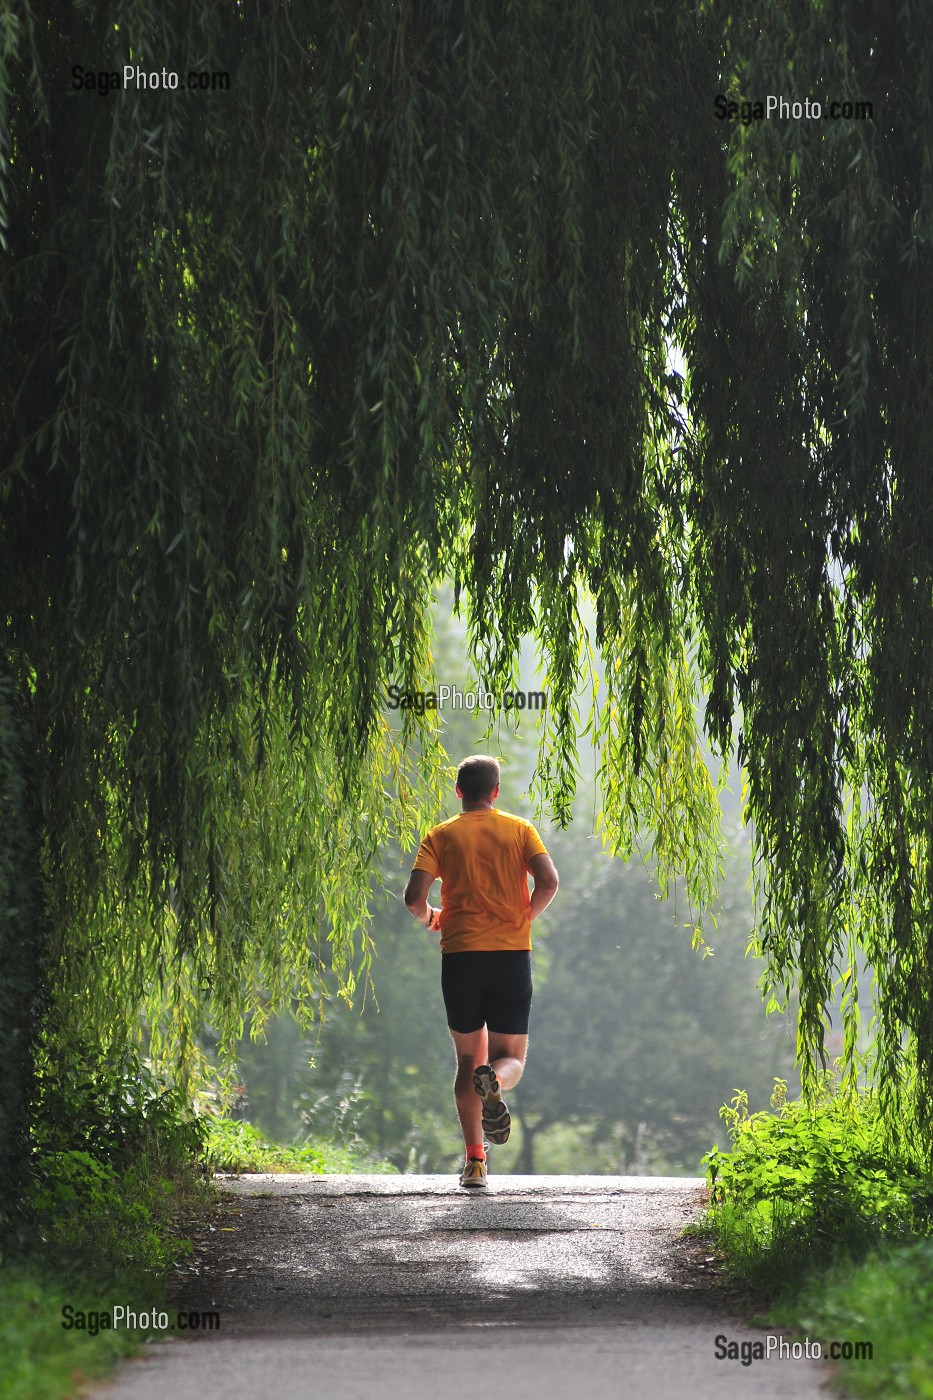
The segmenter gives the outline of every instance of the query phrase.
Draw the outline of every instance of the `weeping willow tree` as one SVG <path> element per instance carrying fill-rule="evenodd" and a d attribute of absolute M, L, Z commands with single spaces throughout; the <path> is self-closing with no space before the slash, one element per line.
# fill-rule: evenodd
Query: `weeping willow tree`
<path fill-rule="evenodd" d="M 933 863 L 933 541 L 930 466 L 933 17 L 925 3 L 698 5 L 432 1 L 9 3 L 0 24 L 0 317 L 0 922 L 6 1129 L 0 1136 L 10 1171 L 21 1161 L 32 1049 L 42 1023 L 119 1044 L 148 992 L 174 1007 L 183 1041 L 192 1004 L 232 1036 L 245 1012 L 315 995 L 321 965 L 335 960 L 348 985 L 366 948 L 365 896 L 380 841 L 410 838 L 433 807 L 442 760 L 430 727 L 394 735 L 380 714 L 386 685 L 430 686 L 429 598 L 439 577 L 454 578 L 479 675 L 493 692 L 510 685 L 522 635 L 537 637 L 550 700 L 536 783 L 559 820 L 569 818 L 578 730 L 588 724 L 600 747 L 603 831 L 619 854 L 651 831 L 661 874 L 683 873 L 698 904 L 711 899 L 719 848 L 716 792 L 699 754 L 695 702 L 720 753 L 738 740 L 757 845 L 763 947 L 774 994 L 800 989 L 800 1054 L 813 1082 L 834 978 L 846 979 L 847 1066 L 857 1065 L 856 957 L 877 976 L 877 1075 L 894 1109 L 909 1078 L 919 1123 L 933 1118 Z M 872 120 L 719 120 L 717 94 L 753 104 L 768 95 L 872 103 Z M 578 715 L 574 696 L 595 655 L 605 680 L 592 715 Z"/>

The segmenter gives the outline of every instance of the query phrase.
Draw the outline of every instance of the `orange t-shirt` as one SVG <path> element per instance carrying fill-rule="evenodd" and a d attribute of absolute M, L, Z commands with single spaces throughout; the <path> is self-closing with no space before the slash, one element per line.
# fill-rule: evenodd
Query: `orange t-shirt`
<path fill-rule="evenodd" d="M 413 868 L 442 879 L 440 924 L 442 952 L 518 950 L 531 949 L 530 895 L 527 880 L 529 859 L 547 851 L 535 829 L 528 821 L 491 808 L 487 811 L 463 812 L 431 829 L 423 838 Z"/>

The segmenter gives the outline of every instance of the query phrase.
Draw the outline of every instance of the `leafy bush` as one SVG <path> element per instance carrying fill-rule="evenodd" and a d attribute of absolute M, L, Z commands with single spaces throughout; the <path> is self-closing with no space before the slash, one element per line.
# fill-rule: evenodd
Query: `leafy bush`
<path fill-rule="evenodd" d="M 95 1050 L 73 1044 L 46 1054 L 38 1072 L 38 1093 L 34 1113 L 33 1142 L 36 1153 L 71 1151 L 85 1152 L 118 1168 L 137 1163 L 141 1157 L 153 1158 L 168 1166 L 197 1156 L 203 1144 L 203 1127 L 192 1111 L 186 1094 L 179 1086 L 167 1086 L 160 1082 L 136 1050 L 127 1050 L 115 1059 Z"/>
<path fill-rule="evenodd" d="M 189 1245 L 179 1237 L 179 1214 L 190 1204 L 203 1201 L 207 1190 L 199 1162 L 204 1132 L 180 1089 L 162 1085 L 134 1051 L 115 1059 L 85 1053 L 73 1045 L 47 1050 L 37 1074 L 37 1098 L 32 1128 L 32 1183 L 20 1234 L 20 1253 L 75 1278 L 129 1273 L 160 1277 Z"/>
<path fill-rule="evenodd" d="M 874 1096 L 834 1093 L 828 1079 L 816 1103 L 787 1102 L 785 1082 L 778 1080 L 772 1100 L 773 1112 L 748 1113 L 747 1096 L 740 1091 L 722 1111 L 733 1146 L 729 1153 L 714 1148 L 706 1157 L 713 1210 L 708 1221 L 726 1250 L 732 1269 L 770 1297 L 798 1286 L 801 1278 L 840 1256 L 861 1257 L 875 1244 L 930 1233 L 933 1228 L 933 1183 L 919 1159 L 893 1145 Z"/>
<path fill-rule="evenodd" d="M 38 1241 L 57 1266 L 77 1275 L 105 1275 L 112 1272 L 163 1275 L 179 1255 L 190 1251 L 190 1242 L 175 1235 L 176 1182 L 153 1171 L 146 1163 L 119 1171 L 85 1151 L 71 1150 L 44 1155 L 38 1165 L 32 1203 L 38 1221 Z"/>
<path fill-rule="evenodd" d="M 37 1094 L 31 1132 L 31 1188 L 0 1273 L 0 1354 L 4 1358 L 0 1389 L 11 1400 L 54 1400 L 73 1393 L 76 1383 L 105 1373 L 119 1358 L 139 1349 L 138 1333 L 103 1330 L 96 1336 L 59 1326 L 62 1304 L 93 1310 L 117 1297 L 130 1298 L 142 1312 L 163 1301 L 165 1278 L 176 1259 L 192 1249 L 186 1237 L 188 1218 L 204 1212 L 213 1198 L 200 1158 L 204 1131 L 181 1090 L 162 1085 L 134 1051 L 115 1058 L 85 1052 L 79 1045 L 46 1046 L 36 1077 Z"/>
<path fill-rule="evenodd" d="M 323 1156 L 317 1148 L 309 1147 L 287 1149 L 269 1141 L 259 1129 L 246 1121 L 223 1118 L 208 1121 L 205 1151 L 206 1161 L 211 1171 L 230 1172 L 263 1172 L 286 1171 L 322 1173 L 326 1170 Z"/>
<path fill-rule="evenodd" d="M 926 1233 L 933 1218 L 933 1186 L 920 1165 L 894 1150 L 873 1096 L 826 1095 L 814 1105 L 786 1101 L 784 1081 L 777 1081 L 772 1103 L 777 1112 L 748 1114 L 747 1096 L 740 1091 L 723 1111 L 733 1146 L 730 1154 L 714 1148 L 706 1157 L 713 1203 L 738 1202 L 747 1205 L 762 1203 L 791 1207 L 792 1218 L 814 1233 L 833 1236 L 858 1218 L 870 1223 L 872 1228 L 886 1234 Z"/>

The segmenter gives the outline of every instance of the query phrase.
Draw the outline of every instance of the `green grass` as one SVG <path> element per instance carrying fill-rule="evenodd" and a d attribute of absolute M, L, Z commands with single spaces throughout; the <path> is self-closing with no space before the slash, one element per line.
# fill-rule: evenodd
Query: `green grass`
<path fill-rule="evenodd" d="M 840 1265 L 809 1282 L 795 1303 L 774 1308 L 771 1319 L 817 1338 L 872 1342 L 873 1359 L 839 1363 L 841 1380 L 851 1396 L 907 1397 L 911 1400 L 933 1400 L 933 1240 L 925 1239 L 898 1247 L 884 1247 L 857 1265 Z"/>
<path fill-rule="evenodd" d="M 68 1304 L 85 1312 L 113 1306 L 111 1300 L 89 1293 L 85 1287 L 63 1285 L 36 1267 L 24 1265 L 0 1269 L 0 1396 L 5 1400 L 57 1400 L 70 1395 L 84 1382 L 103 1377 L 122 1359 L 136 1353 L 141 1347 L 141 1333 L 107 1330 L 92 1338 L 86 1331 L 63 1329 L 62 1307 Z M 129 1294 L 132 1304 L 143 1308 L 146 1301 L 140 1293 Z"/>
<path fill-rule="evenodd" d="M 248 1122 L 223 1118 L 212 1118 L 206 1122 L 206 1159 L 210 1170 L 217 1172 L 295 1172 L 351 1174 L 365 1172 L 391 1173 L 397 1171 L 392 1165 L 353 1150 L 328 1143 L 314 1145 L 284 1145 L 270 1141 L 258 1128 Z"/>

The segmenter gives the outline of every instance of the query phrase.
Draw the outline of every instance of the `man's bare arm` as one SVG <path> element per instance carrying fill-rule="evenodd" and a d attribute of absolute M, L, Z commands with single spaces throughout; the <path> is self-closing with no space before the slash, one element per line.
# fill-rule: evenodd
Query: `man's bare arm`
<path fill-rule="evenodd" d="M 427 928 L 437 928 L 437 916 L 439 912 L 428 904 L 427 896 L 436 878 L 425 871 L 413 869 L 403 895 L 404 901 L 410 913 Z"/>
<path fill-rule="evenodd" d="M 529 858 L 528 867 L 534 881 L 530 907 L 532 921 L 545 910 L 556 894 L 559 884 L 558 874 L 551 858 L 547 853 L 542 853 Z"/>

